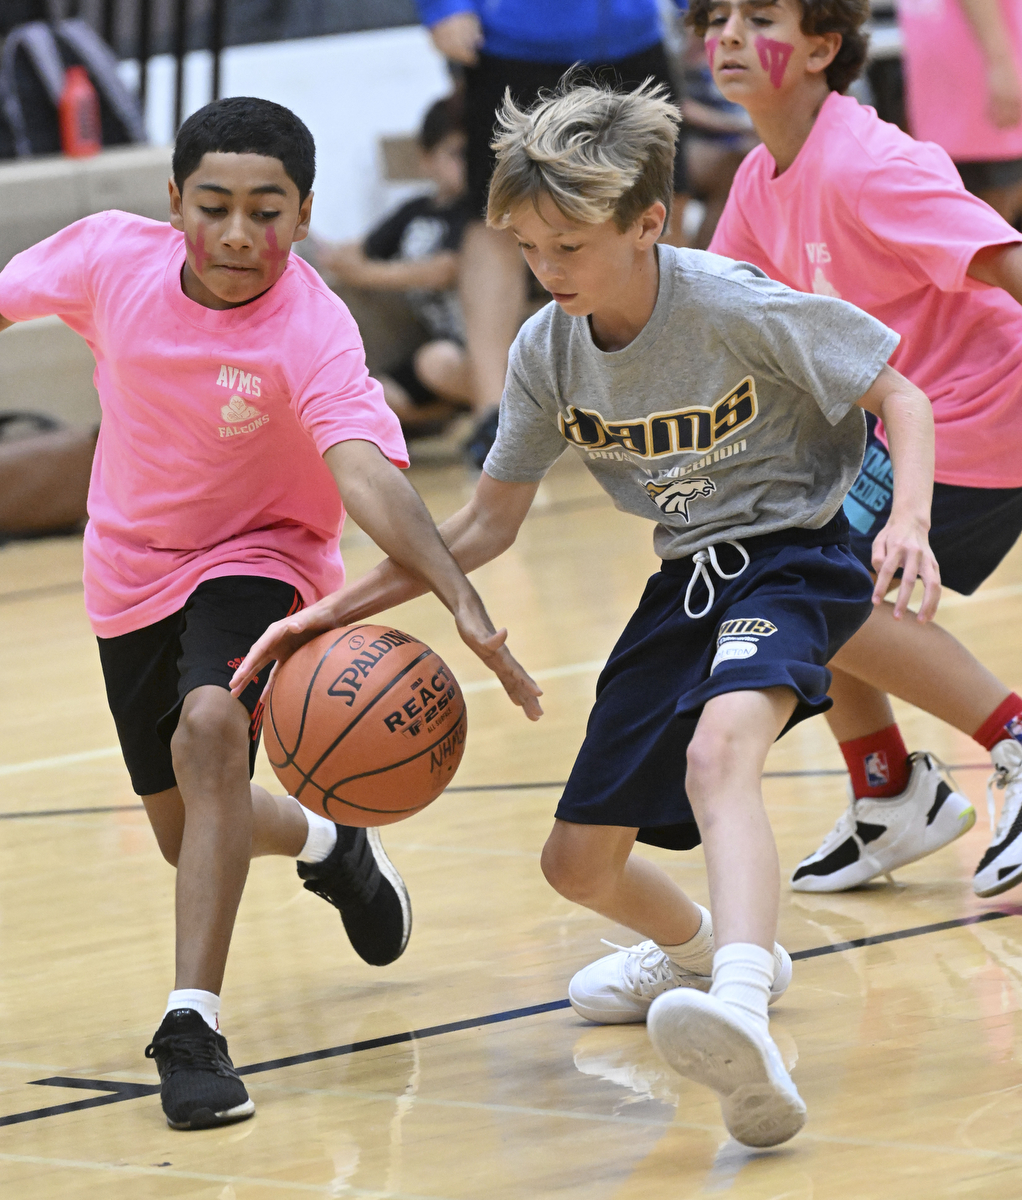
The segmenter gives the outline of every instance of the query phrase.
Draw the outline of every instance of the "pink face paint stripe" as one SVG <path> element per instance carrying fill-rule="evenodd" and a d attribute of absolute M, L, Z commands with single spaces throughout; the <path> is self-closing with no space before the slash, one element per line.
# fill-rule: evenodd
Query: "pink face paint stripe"
<path fill-rule="evenodd" d="M 195 265 L 194 269 L 197 275 L 202 275 L 208 262 L 209 256 L 206 251 L 203 232 L 198 230 L 194 241 L 185 233 L 186 249 L 191 252 Z"/>
<path fill-rule="evenodd" d="M 268 249 L 260 252 L 260 258 L 268 262 L 272 273 L 277 276 L 288 258 L 291 249 L 282 250 L 279 246 L 273 226 L 268 226 L 266 230 L 266 237 Z"/>
<path fill-rule="evenodd" d="M 714 65 L 716 50 L 720 39 L 712 37 L 705 40 L 705 49 L 707 61 L 712 72 Z"/>
<path fill-rule="evenodd" d="M 775 89 L 780 89 L 785 71 L 794 48 L 792 45 L 764 37 L 758 36 L 755 43 L 759 58 L 763 69 L 769 72 L 771 82 Z"/>

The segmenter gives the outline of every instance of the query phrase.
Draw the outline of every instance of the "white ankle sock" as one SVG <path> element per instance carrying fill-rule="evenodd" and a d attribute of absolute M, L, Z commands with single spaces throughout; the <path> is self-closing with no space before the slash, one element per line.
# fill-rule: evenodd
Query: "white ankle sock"
<path fill-rule="evenodd" d="M 674 964 L 683 969 L 697 974 L 706 975 L 711 974 L 713 961 L 714 947 L 712 920 L 710 912 L 702 906 L 697 904 L 701 914 L 701 924 L 695 935 L 686 942 L 676 945 L 657 943 Z"/>
<path fill-rule="evenodd" d="M 180 989 L 170 991 L 164 1017 L 170 1012 L 181 1009 L 191 1009 L 199 1013 L 210 1028 L 219 1031 L 218 1017 L 220 1006 L 220 997 L 210 992 L 198 989 Z"/>
<path fill-rule="evenodd" d="M 335 847 L 337 839 L 337 827 L 334 822 L 303 807 L 302 811 L 308 822 L 308 834 L 305 844 L 297 856 L 298 860 L 309 863 L 318 863 L 324 861 Z"/>
<path fill-rule="evenodd" d="M 776 966 L 773 953 L 757 945 L 746 943 L 733 943 L 716 950 L 713 962 L 713 982 L 709 994 L 740 1010 L 745 1017 L 760 1025 L 764 1033 L 768 1028 L 768 1003 Z"/>

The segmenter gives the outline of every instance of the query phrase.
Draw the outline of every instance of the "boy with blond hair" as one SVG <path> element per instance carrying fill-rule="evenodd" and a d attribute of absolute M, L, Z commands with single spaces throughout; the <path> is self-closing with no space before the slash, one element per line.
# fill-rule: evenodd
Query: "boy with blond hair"
<path fill-rule="evenodd" d="M 885 364 L 898 339 L 885 326 L 839 300 L 796 294 L 750 267 L 656 243 L 668 214 L 677 114 L 655 87 L 626 94 L 569 82 L 525 112 L 508 99 L 502 112 L 487 220 L 511 231 L 552 302 L 526 323 L 514 344 L 497 437 L 472 500 L 440 530 L 458 564 L 468 572 L 510 546 L 549 467 L 570 446 L 623 510 L 655 523 L 654 546 L 662 560 L 600 677 L 589 725 L 541 858 L 545 876 L 557 891 L 650 940 L 603 958 L 574 976 L 569 993 L 574 1008 L 592 1021 L 647 1022 L 654 1045 L 678 1072 L 717 1091 L 728 1130 L 746 1145 L 771 1146 L 794 1136 L 805 1120 L 804 1106 L 769 1034 L 767 1007 L 790 979 L 790 957 L 775 943 L 779 890 L 777 853 L 760 791 L 764 758 L 776 737 L 828 705 L 826 661 L 860 625 L 897 570 L 905 570 L 898 608 L 903 612 L 917 572 L 925 584 L 924 617 L 935 610 L 940 584 L 925 535 L 932 474 L 932 427 L 927 398 Z M 270 628 L 252 649 L 232 686 L 323 629 L 361 618 L 422 592 L 422 583 L 388 560 L 362 580 Z M 849 551 L 841 501 L 859 469 L 864 438 L 862 407 L 884 416 L 897 469 L 895 509 L 876 542 L 877 589 Z M 632 852 L 636 840 L 678 850 L 704 843 L 712 914 L 688 898 L 663 870 Z"/>
<path fill-rule="evenodd" d="M 844 93 L 866 61 L 868 0 L 778 0 L 756 4 L 693 0 L 690 20 L 705 39 L 716 82 L 724 95 L 747 108 L 762 141 L 739 168 L 710 250 L 750 263 L 799 291 L 842 297 L 896 330 L 903 337 L 891 361 L 930 397 L 935 425 L 935 485 L 930 519 L 932 545 L 944 585 L 970 595 L 995 569 L 1022 532 L 1022 236 L 964 187 L 950 158 L 939 146 L 915 141 Z M 907 751 L 888 698 L 891 692 L 974 738 L 991 755 L 994 783 L 1005 793 L 997 828 L 973 875 L 973 890 L 986 898 L 1022 883 L 1022 700 L 940 626 L 896 620 L 894 606 L 883 602 L 832 663 L 830 724 L 849 770 L 851 803 L 817 850 L 801 861 L 791 878 L 793 890 L 828 893 L 854 887 L 932 853 L 967 831 L 976 820 L 970 801 L 950 789 L 933 754 Z M 886 423 L 870 433 L 862 472 L 845 500 L 853 550 L 864 566 L 892 504 Z M 993 826 L 993 786 L 987 793 Z"/>

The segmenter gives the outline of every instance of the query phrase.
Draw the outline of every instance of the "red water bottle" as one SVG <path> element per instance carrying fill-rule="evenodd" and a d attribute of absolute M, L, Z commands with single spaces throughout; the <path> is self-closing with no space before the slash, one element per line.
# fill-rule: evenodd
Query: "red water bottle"
<path fill-rule="evenodd" d="M 58 113 L 62 147 L 64 154 L 73 157 L 87 157 L 97 154 L 102 147 L 100 112 L 98 96 L 84 67 L 75 65 L 68 68 L 65 75 L 64 88 L 58 104 Z"/>

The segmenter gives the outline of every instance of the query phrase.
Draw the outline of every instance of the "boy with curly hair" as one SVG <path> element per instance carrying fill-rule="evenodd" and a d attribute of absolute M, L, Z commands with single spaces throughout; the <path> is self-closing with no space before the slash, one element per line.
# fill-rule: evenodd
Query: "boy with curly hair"
<path fill-rule="evenodd" d="M 989 207 L 964 189 L 949 155 L 933 144 L 916 142 L 843 93 L 865 63 L 867 0 L 694 0 L 689 19 L 705 39 L 718 88 L 748 110 L 762 141 L 740 167 L 710 249 L 757 266 L 792 288 L 848 300 L 903 335 L 891 363 L 930 397 L 935 422 L 936 468 L 930 537 L 945 585 L 969 595 L 992 573 L 1022 531 L 1022 293 L 1022 237 Z M 995 783 L 1006 791 L 1000 822 L 973 878 L 976 894 L 990 897 L 1022 881 L 1022 701 L 942 628 L 898 619 L 893 605 L 884 602 L 834 659 L 829 718 L 850 772 L 852 803 L 819 848 L 798 866 L 791 881 L 795 890 L 826 892 L 851 888 L 931 853 L 970 829 L 975 819 L 971 803 L 950 789 L 932 754 L 907 752 L 887 696 L 891 692 L 971 736 L 992 755 Z M 868 567 L 873 539 L 891 511 L 891 473 L 887 427 L 871 430 L 863 468 L 844 503 L 855 554 Z"/>

